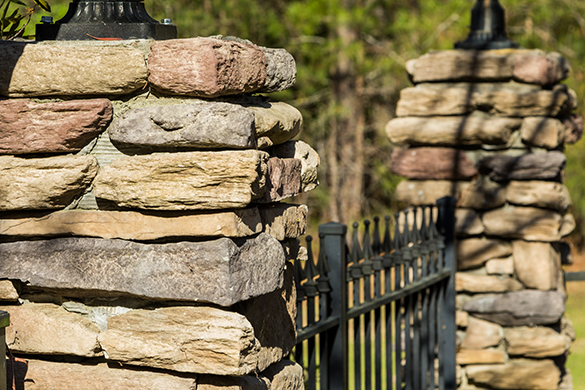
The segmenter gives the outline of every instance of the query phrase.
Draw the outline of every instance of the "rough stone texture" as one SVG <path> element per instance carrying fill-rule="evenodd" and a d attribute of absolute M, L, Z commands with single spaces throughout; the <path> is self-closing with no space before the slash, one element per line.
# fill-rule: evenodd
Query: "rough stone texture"
<path fill-rule="evenodd" d="M 490 275 L 513 275 L 515 271 L 514 266 L 514 260 L 512 256 L 504 259 L 496 259 L 488 260 L 485 264 L 486 272 Z"/>
<path fill-rule="evenodd" d="M 505 329 L 504 335 L 508 352 L 511 355 L 519 355 L 534 358 L 540 358 L 558 356 L 565 354 L 571 346 L 571 339 L 567 336 L 557 332 L 551 328 L 545 327 L 518 327 Z"/>
<path fill-rule="evenodd" d="M 253 374 L 249 375 L 236 377 L 223 376 L 207 375 L 198 375 L 197 380 L 197 390 L 270 390 L 271 388 L 270 381 L 266 378 L 257 374 Z"/>
<path fill-rule="evenodd" d="M 505 364 L 475 365 L 466 367 L 467 375 L 471 383 L 478 385 L 484 385 L 490 388 L 517 390 L 557 390 L 560 379 L 560 371 L 552 360 L 514 359 Z"/>
<path fill-rule="evenodd" d="M 470 182 L 456 182 L 440 180 L 423 180 L 419 181 L 411 180 L 407 180 L 398 184 L 396 191 L 396 196 L 397 200 L 414 206 L 435 204 L 438 199 L 447 196 L 455 196 L 458 200 L 458 206 L 463 208 L 482 209 L 488 209 L 500 207 L 505 204 L 505 188 L 493 182 L 483 179 Z"/>
<path fill-rule="evenodd" d="M 541 241 L 548 242 L 559 241 L 561 237 L 560 232 L 562 217 L 559 213 L 549 210 L 531 207 L 518 207 L 510 206 L 485 212 L 482 217 L 486 235 L 523 239 L 527 241 Z"/>
<path fill-rule="evenodd" d="M 41 303 L 43 304 L 26 304 L 19 306 L 0 306 L 0 310 L 10 312 L 11 325 L 6 328 L 6 342 L 11 350 L 18 353 L 48 355 L 68 355 L 90 357 L 102 355 L 97 339 L 100 330 L 94 323 L 78 314 L 68 312 L 58 305 Z"/>
<path fill-rule="evenodd" d="M 481 238 L 469 238 L 469 239 L 456 240 L 457 268 L 460 270 L 479 267 L 483 265 L 486 261 L 497 258 L 502 258 L 512 254 L 512 246 L 510 242 L 502 240 Z"/>
<path fill-rule="evenodd" d="M 111 141 L 117 146 L 150 150 L 213 149 L 252 149 L 256 148 L 255 131 L 255 116 L 251 111 L 239 105 L 220 102 L 201 102 L 194 104 L 153 106 L 149 107 L 131 109 L 113 122 L 108 131 Z"/>
<path fill-rule="evenodd" d="M 466 84 L 454 88 L 447 84 L 444 88 L 429 88 L 425 85 L 420 85 L 416 87 L 403 89 L 400 93 L 400 97 L 396 109 L 396 115 L 400 117 L 411 116 L 426 116 L 466 115 L 478 110 L 501 116 L 517 117 L 536 116 L 547 116 L 554 117 L 560 114 L 568 112 L 576 108 L 576 100 L 573 92 L 568 90 L 564 85 L 557 85 L 551 90 L 542 90 L 524 93 L 506 89 L 495 91 L 476 91 L 477 87 L 473 84 Z"/>
<path fill-rule="evenodd" d="M 458 236 L 466 236 L 479 235 L 483 233 L 484 229 L 481 219 L 478 213 L 474 209 L 469 209 L 457 208 L 455 211 L 455 230 Z"/>
<path fill-rule="evenodd" d="M 567 236 L 573 232 L 576 227 L 576 222 L 574 216 L 570 213 L 568 213 L 563 215 L 560 230 L 559 228 L 559 233 L 562 239 L 563 238 Z"/>
<path fill-rule="evenodd" d="M 284 199 L 297 195 L 302 192 L 301 183 L 301 175 L 302 167 L 301 160 L 292 158 L 282 159 L 275 157 L 268 159 L 266 178 L 266 185 L 264 194 L 260 201 L 267 203 L 277 202 Z"/>
<path fill-rule="evenodd" d="M 99 334 L 99 341 L 107 359 L 129 364 L 184 372 L 239 376 L 247 374 L 258 368 L 258 356 L 260 345 L 254 335 L 254 330 L 248 320 L 240 314 L 211 307 L 201 306 L 177 306 L 159 308 L 152 310 L 134 310 L 108 319 L 108 330 Z"/>
<path fill-rule="evenodd" d="M 4 278 L 26 281 L 32 286 L 53 289 L 67 289 L 69 295 L 89 296 L 106 295 L 111 292 L 150 298 L 210 302 L 225 306 L 273 291 L 282 285 L 285 256 L 279 241 L 263 233 L 255 238 L 246 239 L 240 247 L 227 237 L 203 242 L 183 242 L 163 244 L 145 244 L 126 241 L 85 238 L 61 238 L 45 241 L 16 242 L 0 244 L 0 267 Z"/>
<path fill-rule="evenodd" d="M 0 47 L 0 95 L 11 97 L 55 96 L 85 96 L 130 94 L 146 85 L 147 70 L 143 54 L 138 50 L 131 48 L 39 45 L 16 42 L 1 42 Z M 34 77 L 30 77 L 33 71 Z"/>
<path fill-rule="evenodd" d="M 519 282 L 511 277 L 507 277 L 484 275 L 476 275 L 457 271 L 455 280 L 456 284 L 456 291 L 460 291 L 476 293 L 480 293 L 516 291 L 522 290 L 524 286 Z"/>
<path fill-rule="evenodd" d="M 293 158 L 301 160 L 301 184 L 303 192 L 308 192 L 318 186 L 318 170 L 320 163 L 320 158 L 316 151 L 303 141 L 289 141 L 280 145 L 274 146 L 270 151 L 271 154 L 279 158 Z"/>
<path fill-rule="evenodd" d="M 261 47 L 265 55 L 266 67 L 266 83 L 257 91 L 261 93 L 270 93 L 285 90 L 292 87 L 296 81 L 296 63 L 293 56 L 289 52 L 284 49 L 274 48 L 269 48 Z"/>
<path fill-rule="evenodd" d="M 506 200 L 510 203 L 515 205 L 536 207 L 556 210 L 562 212 L 566 211 L 571 204 L 570 196 L 566 187 L 560 183 L 539 181 L 511 181 L 507 184 L 506 191 Z"/>
<path fill-rule="evenodd" d="M 517 240 L 513 242 L 513 251 L 514 267 L 518 280 L 528 288 L 542 290 L 554 290 L 558 288 L 559 276 L 562 270 L 560 253 L 550 243 L 534 242 L 529 242 Z"/>
<path fill-rule="evenodd" d="M 414 83 L 433 81 L 460 80 L 491 80 L 496 81 L 510 79 L 513 73 L 513 58 L 507 53 L 495 51 L 446 50 L 442 51 L 431 52 L 407 63 L 407 69 Z"/>
<path fill-rule="evenodd" d="M 463 151 L 451 148 L 433 147 L 421 147 L 419 148 L 401 149 L 395 148 L 392 153 L 391 167 L 393 172 L 399 175 L 412 179 L 427 180 L 427 179 L 438 180 L 464 180 L 469 179 L 478 174 L 478 172 L 473 162 Z"/>
<path fill-rule="evenodd" d="M 288 360 L 283 360 L 270 366 L 269 368 L 262 372 L 262 376 L 265 376 L 271 383 L 270 390 L 304 390 L 303 368 L 298 364 Z"/>
<path fill-rule="evenodd" d="M 2 186 L 0 190 L 0 211 L 40 209 L 53 209 L 64 208 L 76 197 L 82 194 L 91 183 L 98 170 L 97 160 L 91 156 L 58 156 L 46 158 L 39 158 L 25 159 L 9 156 L 0 156 L 0 182 Z"/>
<path fill-rule="evenodd" d="M 567 144 L 573 144 L 579 141 L 583 135 L 584 125 L 584 120 L 582 116 L 575 114 L 570 114 L 562 118 L 564 126 L 565 126 L 564 141 Z"/>
<path fill-rule="evenodd" d="M 298 238 L 306 233 L 308 208 L 306 205 L 299 205 L 278 203 L 267 205 L 259 205 L 259 211 L 263 226 L 263 231 L 280 241 L 290 238 Z"/>
<path fill-rule="evenodd" d="M 492 364 L 505 363 L 506 358 L 506 354 L 503 350 L 495 349 L 483 349 L 481 350 L 462 350 L 457 353 L 456 358 L 457 364 L 461 365 L 478 364 Z"/>
<path fill-rule="evenodd" d="M 569 76 L 571 69 L 570 64 L 558 53 L 529 52 L 515 55 L 513 58 L 513 78 L 521 82 L 541 85 L 545 86 L 555 84 Z"/>
<path fill-rule="evenodd" d="M 497 324 L 472 317 L 469 317 L 468 327 L 467 325 L 466 335 L 461 345 L 461 350 L 478 350 L 496 346 L 498 346 L 502 340 L 504 336 L 503 328 Z"/>
<path fill-rule="evenodd" d="M 256 131 L 256 135 L 259 148 L 264 149 L 274 145 L 282 144 L 296 137 L 302 130 L 302 116 L 299 110 L 292 106 L 283 102 L 276 102 L 263 100 L 254 104 L 248 103 L 243 103 L 244 106 L 253 111 L 255 115 Z"/>
<path fill-rule="evenodd" d="M 191 38 L 160 41 L 153 44 L 148 59 L 149 82 L 158 91 L 169 94 L 202 97 L 215 97 L 254 91 L 263 87 L 266 82 L 266 63 L 264 54 L 259 47 L 248 44 L 211 38 Z"/>
<path fill-rule="evenodd" d="M 238 208 L 244 208 L 254 199 L 263 195 L 265 180 L 267 153 L 253 150 L 238 151 L 192 152 L 128 157 L 119 159 L 101 169 L 94 183 L 95 198 L 109 200 L 122 207 L 167 210 L 190 210 Z"/>
<path fill-rule="evenodd" d="M 497 323 L 503 326 L 544 325 L 555 323 L 560 320 L 565 309 L 564 298 L 561 293 L 554 291 L 525 290 L 516 292 L 510 292 L 503 294 L 489 294 L 477 296 L 463 304 L 463 310 L 464 310 L 477 317 Z"/>
<path fill-rule="evenodd" d="M 456 146 L 463 145 L 472 146 L 485 144 L 496 145 L 504 145 L 508 143 L 512 132 L 520 128 L 522 121 L 517 118 L 505 118 L 477 115 L 465 116 L 435 117 L 430 118 L 410 117 L 402 117 L 393 119 L 386 124 L 386 133 L 392 143 L 403 145 L 433 145 Z"/>
<path fill-rule="evenodd" d="M 170 212 L 160 212 L 153 214 L 148 214 L 131 211 L 102 211 L 80 210 L 64 210 L 37 217 L 6 218 L 0 219 L 0 235 L 28 237 L 43 236 L 81 236 L 105 238 L 117 238 L 131 240 L 153 240 L 166 237 L 247 237 L 261 232 L 263 225 L 269 234 L 277 233 L 276 238 L 282 240 L 280 232 L 291 232 L 298 231 L 301 225 L 296 219 L 292 220 L 292 216 L 274 216 L 263 224 L 261 216 L 256 207 L 238 210 L 228 211 L 184 213 Z M 304 220 L 306 224 L 306 210 Z"/>
<path fill-rule="evenodd" d="M 61 102 L 38 103 L 24 99 L 0 100 L 0 154 L 10 154 L 14 155 L 34 153 L 59 153 L 76 152 L 80 150 L 101 132 L 105 129 L 112 117 L 112 106 L 109 100 L 105 99 L 83 100 L 76 100 Z"/>
<path fill-rule="evenodd" d="M 142 371 L 133 369 L 125 369 L 115 365 L 109 366 L 105 363 L 97 364 L 80 364 L 61 362 L 51 362 L 27 358 L 28 364 L 27 378 L 32 380 L 26 382 L 26 390 L 80 390 L 80 384 L 83 384 L 83 390 L 158 390 L 162 389 L 169 390 L 194 390 L 197 385 L 196 374 L 184 374 L 180 376 L 167 372 Z"/>
<path fill-rule="evenodd" d="M 553 151 L 552 152 L 540 154 L 527 154 L 519 156 L 501 155 L 490 156 L 483 159 L 478 162 L 478 167 L 481 173 L 488 175 L 493 181 L 500 182 L 514 180 L 559 180 L 566 163 L 566 158 L 563 152 Z"/>
<path fill-rule="evenodd" d="M 539 117 L 528 117 L 523 119 L 522 125 L 520 130 L 523 143 L 533 146 L 540 147 L 547 149 L 554 149 L 563 143 L 565 136 L 565 125 L 559 120 L 555 118 Z"/>
<path fill-rule="evenodd" d="M 4 301 L 13 302 L 18 300 L 19 296 L 18 292 L 12 282 L 8 280 L 0 280 L 0 301 Z"/>

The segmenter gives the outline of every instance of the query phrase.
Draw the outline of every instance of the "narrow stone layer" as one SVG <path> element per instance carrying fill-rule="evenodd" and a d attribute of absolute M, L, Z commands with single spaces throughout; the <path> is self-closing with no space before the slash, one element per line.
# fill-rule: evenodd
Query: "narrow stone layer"
<path fill-rule="evenodd" d="M 435 180 L 464 180 L 469 179 L 478 174 L 478 172 L 470 158 L 466 156 L 464 152 L 460 150 L 450 148 L 434 147 L 422 147 L 418 148 L 401 149 L 395 148 L 392 153 L 391 169 L 394 173 L 411 179 L 426 180 L 430 179 Z"/>
<path fill-rule="evenodd" d="M 559 241 L 561 237 L 561 233 L 562 215 L 552 210 L 543 209 L 532 207 L 519 207 L 509 206 L 502 208 L 488 211 L 483 214 L 482 219 L 485 229 L 487 235 L 511 238 L 516 238 L 528 241 L 539 241 L 550 242 Z"/>
<path fill-rule="evenodd" d="M 502 182 L 513 180 L 541 180 L 558 181 L 565 166 L 566 162 L 566 158 L 563 152 L 555 151 L 544 154 L 525 154 L 520 156 L 502 155 L 495 155 L 484 158 L 478 162 L 478 167 L 481 174 L 488 175 L 493 181 Z"/>
<path fill-rule="evenodd" d="M 560 356 L 567 352 L 571 345 L 571 339 L 567 336 L 552 329 L 547 327 L 518 327 L 514 328 L 509 328 L 505 330 L 505 337 L 507 349 L 510 355 L 523 356 L 534 358 L 539 358 Z"/>
<path fill-rule="evenodd" d="M 557 390 L 560 379 L 560 371 L 555 364 L 553 360 L 547 360 L 513 359 L 505 364 L 475 365 L 466 367 L 467 374 L 471 383 L 492 388 L 515 390 Z"/>

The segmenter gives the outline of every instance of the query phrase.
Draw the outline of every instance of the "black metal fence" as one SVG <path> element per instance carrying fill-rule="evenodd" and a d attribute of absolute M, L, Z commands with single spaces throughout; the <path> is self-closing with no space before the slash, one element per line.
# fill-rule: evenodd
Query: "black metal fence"
<path fill-rule="evenodd" d="M 335 390 L 344 389 L 403 389 L 410 390 L 433 389 L 455 389 L 455 311 L 454 198 L 443 198 L 433 207 L 423 207 L 405 210 L 395 215 L 393 236 L 390 216 L 381 221 L 376 217 L 373 226 L 366 220 L 362 240 L 358 238 L 359 225 L 354 223 L 351 247 L 346 244 L 347 226 L 335 222 L 319 226 L 319 254 L 315 263 L 312 251 L 312 239 L 307 237 L 308 260 L 303 268 L 300 263 L 295 265 L 297 289 L 297 344 L 291 357 L 305 368 L 307 389 Z"/>

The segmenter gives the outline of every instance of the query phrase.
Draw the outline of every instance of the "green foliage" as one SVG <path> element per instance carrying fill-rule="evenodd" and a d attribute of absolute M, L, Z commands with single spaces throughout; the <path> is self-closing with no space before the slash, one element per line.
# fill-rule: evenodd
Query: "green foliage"
<path fill-rule="evenodd" d="M 20 0 L 0 0 L 0 39 L 5 39 L 10 40 L 22 36 L 38 6 L 39 8 L 48 12 L 51 12 L 51 8 L 49 4 L 46 0 L 34 0 L 34 3 L 32 7 L 28 7 L 26 3 Z"/>

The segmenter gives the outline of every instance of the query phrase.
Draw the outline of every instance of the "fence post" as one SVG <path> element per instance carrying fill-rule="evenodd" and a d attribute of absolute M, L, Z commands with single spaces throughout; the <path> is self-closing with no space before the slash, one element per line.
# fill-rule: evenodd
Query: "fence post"
<path fill-rule="evenodd" d="M 331 317 L 338 317 L 340 322 L 339 325 L 328 331 L 328 339 L 331 340 L 329 355 L 329 366 L 327 370 L 329 389 L 347 389 L 348 376 L 347 353 L 347 324 L 346 315 L 347 311 L 346 276 L 346 241 L 347 225 L 332 222 L 319 226 L 319 234 L 324 236 L 323 242 L 325 253 L 330 267 L 329 278 L 331 286 L 330 303 Z"/>
<path fill-rule="evenodd" d="M 444 377 L 445 389 L 456 389 L 456 336 L 455 313 L 455 281 L 456 267 L 455 244 L 455 213 L 456 199 L 453 197 L 445 197 L 436 201 L 439 208 L 439 216 L 438 227 L 445 240 L 444 259 L 444 266 L 451 271 L 445 296 L 444 319 L 444 363 Z"/>

